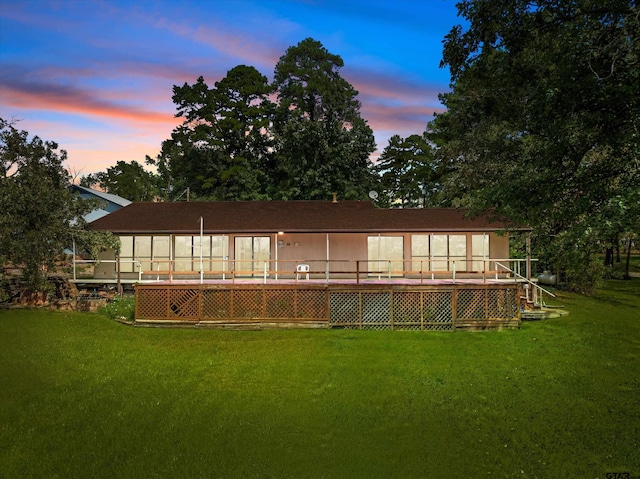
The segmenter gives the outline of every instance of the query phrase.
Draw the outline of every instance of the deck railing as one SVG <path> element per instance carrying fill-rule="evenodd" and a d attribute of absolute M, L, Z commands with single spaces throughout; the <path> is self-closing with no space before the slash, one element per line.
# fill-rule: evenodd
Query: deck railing
<path fill-rule="evenodd" d="M 439 280 L 449 280 L 454 282 L 459 279 L 468 278 L 487 280 L 514 279 L 532 277 L 532 273 L 526 271 L 527 260 L 509 258 L 478 260 L 425 259 L 397 260 L 269 260 L 261 261 L 209 259 L 197 260 L 138 259 L 130 260 L 121 259 L 114 269 L 121 268 L 120 281 L 131 283 L 148 283 L 162 281 L 191 281 L 220 280 L 234 283 L 238 280 L 245 281 L 251 279 L 265 283 L 278 280 L 301 281 L 311 279 L 318 281 L 344 280 L 358 283 L 374 279 L 392 282 L 400 278 L 412 279 L 421 282 Z M 115 264 L 118 260 L 103 260 L 99 262 L 84 260 L 73 263 L 73 280 L 77 282 L 91 282 L 114 283 L 118 280 L 117 274 L 90 277 L 87 273 L 80 276 L 76 273 L 81 267 L 94 266 L 100 263 Z M 191 263 L 192 270 L 184 269 L 185 263 Z"/>
<path fill-rule="evenodd" d="M 518 279 L 524 282 L 527 286 L 526 291 L 527 296 L 526 298 L 527 302 L 531 302 L 537 306 L 542 306 L 543 302 L 543 294 L 545 293 L 555 298 L 557 296 L 540 285 L 521 275 L 517 272 L 499 262 L 496 262 L 496 266 L 504 270 L 511 272 Z M 533 292 L 532 293 L 530 298 L 529 291 Z"/>

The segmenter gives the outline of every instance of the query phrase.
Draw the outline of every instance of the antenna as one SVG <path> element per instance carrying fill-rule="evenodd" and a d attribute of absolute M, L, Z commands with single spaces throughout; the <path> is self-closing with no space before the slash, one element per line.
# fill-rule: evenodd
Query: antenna
<path fill-rule="evenodd" d="M 375 190 L 371 190 L 368 195 L 371 200 L 376 200 L 378 198 L 378 194 Z"/>

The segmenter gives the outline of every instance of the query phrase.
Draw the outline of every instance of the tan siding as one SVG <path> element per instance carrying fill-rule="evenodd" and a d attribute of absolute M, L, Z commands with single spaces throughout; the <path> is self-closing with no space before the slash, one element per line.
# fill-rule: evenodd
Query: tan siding
<path fill-rule="evenodd" d="M 498 235 L 493 232 L 490 236 L 490 257 L 498 259 L 505 259 L 510 257 L 509 252 L 509 239 L 507 235 Z"/>

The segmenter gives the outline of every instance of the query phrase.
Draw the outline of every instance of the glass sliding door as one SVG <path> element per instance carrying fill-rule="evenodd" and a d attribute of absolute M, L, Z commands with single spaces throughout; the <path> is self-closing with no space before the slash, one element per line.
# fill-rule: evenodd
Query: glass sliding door
<path fill-rule="evenodd" d="M 228 268 L 227 262 L 229 253 L 228 236 L 211 236 L 211 260 L 210 269 L 211 271 L 224 274 Z"/>
<path fill-rule="evenodd" d="M 256 236 L 258 237 L 235 237 L 235 269 L 238 275 L 243 275 L 252 276 L 262 274 L 266 266 L 267 272 L 270 268 L 269 264 L 270 256 L 270 237 Z"/>

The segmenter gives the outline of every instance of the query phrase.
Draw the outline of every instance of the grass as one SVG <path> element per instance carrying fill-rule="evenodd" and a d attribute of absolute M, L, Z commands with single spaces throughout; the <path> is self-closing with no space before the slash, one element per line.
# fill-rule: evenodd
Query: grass
<path fill-rule="evenodd" d="M 31 310 L 0 310 L 0 477 L 93 478 L 163 477 L 178 478 L 426 478 L 433 477 L 604 478 L 609 471 L 640 475 L 640 320 L 640 280 L 607 282 L 607 287 L 591 298 L 565 294 L 559 299 L 572 314 L 564 318 L 523 324 L 519 331 L 473 333 L 391 332 L 329 330 L 233 331 L 131 328 L 99 315 Z"/>

